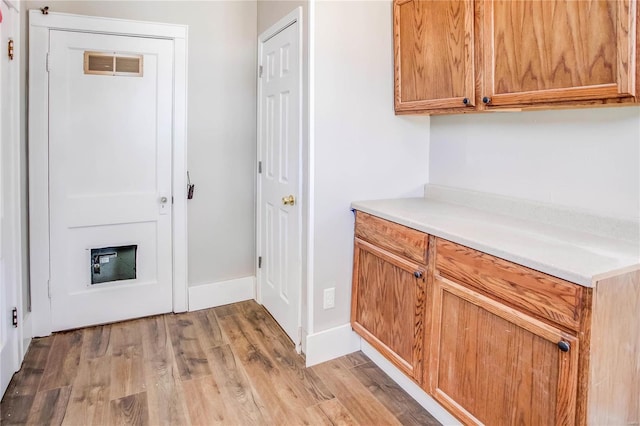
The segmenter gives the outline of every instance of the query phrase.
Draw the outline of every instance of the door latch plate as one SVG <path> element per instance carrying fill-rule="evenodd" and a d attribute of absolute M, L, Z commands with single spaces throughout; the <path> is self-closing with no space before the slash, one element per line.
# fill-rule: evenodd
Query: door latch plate
<path fill-rule="evenodd" d="M 13 39 L 9 39 L 8 44 L 8 56 L 9 60 L 13 60 L 14 58 L 14 43 Z"/>

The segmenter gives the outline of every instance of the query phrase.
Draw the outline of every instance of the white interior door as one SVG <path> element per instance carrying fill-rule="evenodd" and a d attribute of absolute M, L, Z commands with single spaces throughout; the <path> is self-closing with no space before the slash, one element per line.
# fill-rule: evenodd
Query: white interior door
<path fill-rule="evenodd" d="M 49 144 L 50 286 L 53 331 L 115 321 L 172 311 L 171 178 L 172 133 L 173 45 L 169 40 L 51 30 L 49 59 Z"/>
<path fill-rule="evenodd" d="M 261 302 L 295 343 L 299 345 L 298 329 L 300 321 L 301 255 L 300 157 L 300 91 L 299 68 L 300 52 L 298 26 L 297 21 L 261 44 L 261 57 L 262 75 L 260 79 L 260 115 L 259 119 L 261 172 L 259 180 L 259 207 L 260 251 L 263 265 L 259 270 L 259 294 Z"/>
<path fill-rule="evenodd" d="M 16 94 L 18 86 L 17 76 L 19 64 L 17 57 L 12 60 L 5 53 L 0 58 L 0 135 L 2 142 L 0 146 L 0 397 L 3 395 L 13 374 L 18 370 L 20 365 L 18 328 L 13 325 L 13 309 L 18 307 L 18 294 L 20 290 L 18 272 L 15 267 L 20 260 L 16 248 L 16 244 L 20 229 L 16 229 L 14 221 L 16 195 L 18 190 L 13 171 L 15 155 L 13 151 L 19 144 L 16 122 L 17 113 Z M 0 9 L 4 18 L 0 28 L 0 46 L 6 47 L 15 34 L 19 17 L 17 13 L 0 0 Z"/>

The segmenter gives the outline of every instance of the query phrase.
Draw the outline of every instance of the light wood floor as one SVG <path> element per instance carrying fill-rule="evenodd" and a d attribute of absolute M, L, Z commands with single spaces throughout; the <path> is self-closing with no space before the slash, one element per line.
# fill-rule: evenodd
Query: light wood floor
<path fill-rule="evenodd" d="M 264 424 L 285 425 L 358 425 L 434 425 L 439 424 L 361 352 L 306 369 L 303 359 L 295 353 L 292 343 L 265 310 L 253 301 L 185 314 L 169 314 L 120 323 L 60 333 L 33 341 L 20 371 L 14 376 L 0 405 L 1 424 L 38 424 L 101 425 L 105 424 L 242 425 Z"/>

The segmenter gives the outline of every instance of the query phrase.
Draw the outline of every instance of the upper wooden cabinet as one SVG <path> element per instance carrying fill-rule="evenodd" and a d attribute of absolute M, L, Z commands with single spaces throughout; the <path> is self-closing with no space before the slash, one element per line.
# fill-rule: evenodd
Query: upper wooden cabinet
<path fill-rule="evenodd" d="M 396 0 L 394 4 L 395 108 L 397 113 L 427 113 L 470 112 L 502 108 L 536 108 L 636 102 L 638 91 L 636 54 L 637 50 L 637 0 L 592 0 L 586 1 L 564 0 Z"/>
<path fill-rule="evenodd" d="M 514 105 L 562 101 L 608 99 L 635 96 L 635 0 L 596 0 L 584 1 L 566 0 L 538 1 L 484 0 L 482 4 L 484 8 L 483 43 L 484 97 L 490 97 L 490 105 Z"/>
<path fill-rule="evenodd" d="M 440 1 L 397 0 L 394 4 L 395 91 L 395 111 L 419 111 L 427 109 L 454 108 L 464 106 L 466 101 L 469 105 L 475 104 L 474 69 L 474 5 L 472 1 L 462 0 Z"/>

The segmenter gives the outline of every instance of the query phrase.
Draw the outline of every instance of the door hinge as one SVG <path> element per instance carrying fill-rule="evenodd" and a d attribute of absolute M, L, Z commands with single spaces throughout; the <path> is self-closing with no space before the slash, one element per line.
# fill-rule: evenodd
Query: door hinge
<path fill-rule="evenodd" d="M 174 197 L 172 195 L 171 199 L 173 205 L 174 203 Z"/>
<path fill-rule="evenodd" d="M 14 328 L 17 328 L 18 326 L 18 311 L 16 307 L 15 306 L 12 310 L 12 324 Z"/>
<path fill-rule="evenodd" d="M 263 67 L 261 64 L 259 67 L 259 78 L 261 78 L 263 74 Z"/>
<path fill-rule="evenodd" d="M 51 299 L 51 291 L 50 280 L 47 280 L 47 288 L 48 298 Z"/>
<path fill-rule="evenodd" d="M 46 71 L 49 72 L 51 71 L 50 61 L 50 53 L 47 53 L 46 56 Z"/>
<path fill-rule="evenodd" d="M 258 173 L 261 174 L 262 172 L 262 161 L 259 161 L 258 164 Z"/>
<path fill-rule="evenodd" d="M 13 39 L 9 39 L 8 44 L 8 54 L 9 60 L 13 60 L 14 58 L 14 41 Z"/>
<path fill-rule="evenodd" d="M 261 268 L 262 264 L 262 256 L 259 256 L 258 259 L 258 268 Z"/>

